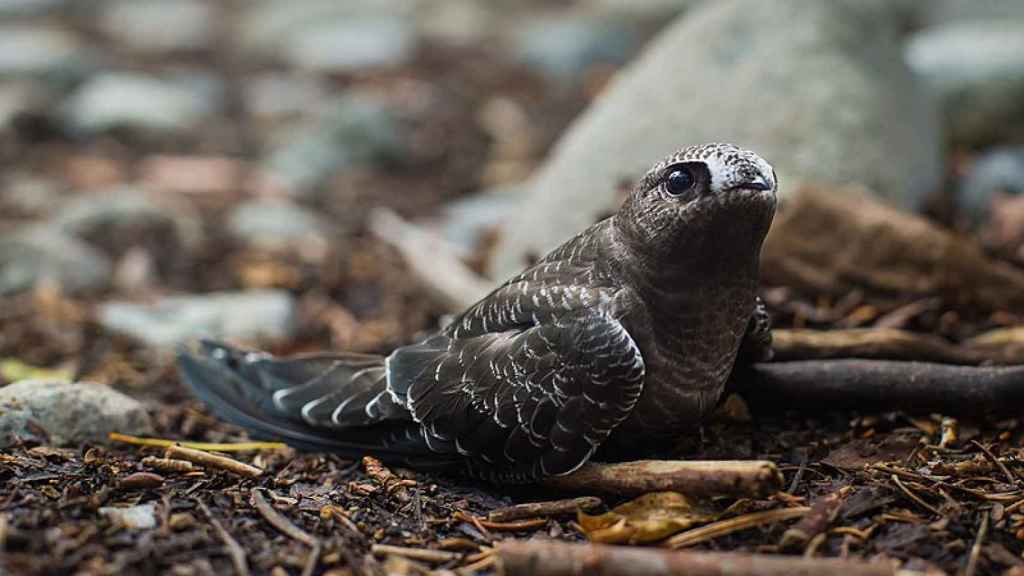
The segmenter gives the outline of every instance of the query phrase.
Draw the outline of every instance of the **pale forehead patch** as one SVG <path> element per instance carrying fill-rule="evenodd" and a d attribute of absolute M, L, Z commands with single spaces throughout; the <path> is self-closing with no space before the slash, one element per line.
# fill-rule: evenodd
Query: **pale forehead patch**
<path fill-rule="evenodd" d="M 726 190 L 740 183 L 748 181 L 753 176 L 761 176 L 774 188 L 776 187 L 775 176 L 771 165 L 757 154 L 729 143 L 710 143 L 684 148 L 655 165 L 648 175 L 660 174 L 666 167 L 675 164 L 689 162 L 702 162 L 706 164 L 711 176 L 711 190 L 716 191 Z"/>

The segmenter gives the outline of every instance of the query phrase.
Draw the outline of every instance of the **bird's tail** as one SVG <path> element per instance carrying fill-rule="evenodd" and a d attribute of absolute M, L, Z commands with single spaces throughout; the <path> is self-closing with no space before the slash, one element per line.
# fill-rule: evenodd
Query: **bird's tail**
<path fill-rule="evenodd" d="M 404 408 L 393 401 L 387 390 L 385 361 L 381 356 L 357 354 L 331 354 L 279 359 L 265 353 L 239 350 L 217 342 L 203 341 L 197 350 L 181 350 L 178 355 L 178 365 L 181 376 L 199 398 L 208 404 L 220 417 L 243 427 L 259 437 L 279 439 L 295 447 L 310 450 L 330 450 L 353 458 L 369 453 L 391 460 L 408 461 L 413 458 L 430 454 L 416 425 Z"/>

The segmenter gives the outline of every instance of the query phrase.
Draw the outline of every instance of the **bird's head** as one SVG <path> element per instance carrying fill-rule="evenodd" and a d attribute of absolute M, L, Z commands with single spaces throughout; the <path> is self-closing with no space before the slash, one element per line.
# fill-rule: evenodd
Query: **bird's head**
<path fill-rule="evenodd" d="M 735 259 L 751 259 L 756 264 L 761 245 L 772 221 L 776 204 L 776 176 L 771 165 L 755 153 L 730 144 L 717 143 L 686 147 L 655 164 L 639 182 L 615 217 L 616 223 L 631 250 L 655 266 L 671 266 L 676 263 L 701 267 L 727 267 L 736 265 Z"/>

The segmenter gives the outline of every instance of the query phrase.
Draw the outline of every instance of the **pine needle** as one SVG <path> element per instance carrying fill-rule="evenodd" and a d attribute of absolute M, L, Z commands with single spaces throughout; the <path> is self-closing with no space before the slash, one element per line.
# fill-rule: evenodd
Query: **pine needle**
<path fill-rule="evenodd" d="M 167 447 L 177 445 L 198 450 L 209 451 L 228 452 L 277 450 L 289 448 L 286 444 L 279 442 L 250 442 L 228 443 L 213 443 L 181 441 L 158 438 L 146 438 L 111 432 L 107 437 L 112 441 L 142 446 Z"/>

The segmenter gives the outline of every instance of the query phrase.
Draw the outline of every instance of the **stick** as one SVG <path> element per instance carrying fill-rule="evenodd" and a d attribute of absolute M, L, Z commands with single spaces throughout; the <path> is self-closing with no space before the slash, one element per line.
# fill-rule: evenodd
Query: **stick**
<path fill-rule="evenodd" d="M 795 409 L 819 413 L 824 405 L 834 409 L 897 410 L 920 414 L 938 413 L 958 417 L 979 418 L 1015 414 L 1024 400 L 1024 366 L 980 367 L 955 366 L 921 362 L 869 360 L 813 360 L 793 362 L 759 363 L 752 366 L 753 377 L 737 378 L 738 392 L 746 398 L 750 406 L 759 408 Z"/>
<path fill-rule="evenodd" d="M 263 473 L 262 469 L 227 457 L 177 445 L 172 445 L 167 448 L 165 456 L 169 458 L 175 457 L 208 467 L 214 467 L 229 471 L 239 475 L 256 478 Z"/>
<path fill-rule="evenodd" d="M 375 544 L 371 546 L 371 552 L 376 555 L 395 555 L 414 560 L 420 560 L 433 563 L 443 563 L 460 558 L 461 554 L 453 552 L 421 548 L 410 548 L 380 544 Z"/>
<path fill-rule="evenodd" d="M 981 519 L 976 537 L 971 549 L 966 567 L 964 571 L 964 576 L 974 576 L 977 570 L 977 563 L 981 553 L 982 545 L 987 534 L 989 521 L 989 511 L 986 510 L 983 514 Z"/>
<path fill-rule="evenodd" d="M 784 549 L 796 549 L 804 546 L 817 536 L 826 532 L 836 517 L 851 490 L 850 486 L 846 486 L 835 492 L 828 493 L 813 502 L 809 512 L 795 525 L 787 530 L 783 535 L 779 546 Z"/>
<path fill-rule="evenodd" d="M 767 461 L 672 461 L 642 460 L 616 464 L 588 463 L 569 475 L 548 478 L 543 481 L 545 486 L 556 489 L 572 491 L 595 492 L 625 496 L 642 494 L 655 491 L 677 491 L 693 497 L 708 496 L 749 496 L 756 497 L 769 495 L 781 489 L 783 479 L 775 464 Z"/>
<path fill-rule="evenodd" d="M 488 515 L 488 520 L 492 522 L 505 522 L 527 518 L 560 516 L 574 514 L 579 510 L 589 510 L 600 506 L 604 503 L 600 498 L 589 496 L 551 501 L 520 504 L 493 510 Z"/>
<path fill-rule="evenodd" d="M 500 543 L 496 549 L 500 573 L 509 576 L 578 576 L 589 575 L 612 576 L 763 576 L 832 576 L 838 574 L 846 576 L 923 576 L 923 573 L 896 569 L 888 562 L 868 563 L 864 561 L 734 553 L 713 553 L 669 550 L 596 544 L 580 544 L 538 540 L 514 541 Z"/>
<path fill-rule="evenodd" d="M 180 460 L 165 458 L 161 458 L 153 456 L 147 456 L 140 461 L 144 466 L 148 466 L 164 472 L 187 473 L 196 470 L 191 461 L 184 460 Z"/>
<path fill-rule="evenodd" d="M 495 287 L 493 283 L 476 274 L 464 264 L 445 241 L 436 235 L 404 220 L 391 210 L 380 208 L 371 213 L 370 230 L 380 239 L 394 247 L 402 256 L 415 276 L 432 292 L 438 301 L 452 311 L 463 310 L 488 294 Z"/>
<path fill-rule="evenodd" d="M 176 445 L 197 450 L 226 452 L 288 449 L 287 445 L 280 442 L 251 442 L 229 443 L 215 443 L 180 441 L 166 439 L 138 437 L 119 433 L 113 432 L 108 434 L 108 440 L 142 446 L 167 447 Z"/>
<path fill-rule="evenodd" d="M 925 361 L 950 364 L 973 365 L 985 363 L 1012 364 L 1024 362 L 1024 349 L 1017 350 L 1007 347 L 956 346 L 934 335 L 917 333 L 896 329 L 797 330 L 776 329 L 772 331 L 772 347 L 775 361 L 852 358 Z"/>
<path fill-rule="evenodd" d="M 250 574 L 244 549 L 238 543 L 215 517 L 203 501 L 196 498 L 197 505 L 207 517 L 224 544 L 228 554 L 235 568 L 235 573 L 239 576 L 248 576 Z"/>
<path fill-rule="evenodd" d="M 318 547 L 318 540 L 314 537 L 296 526 L 289 520 L 270 505 L 263 496 L 259 488 L 253 488 L 250 492 L 250 503 L 261 515 L 269 523 L 281 533 L 293 539 L 315 548 Z"/>
<path fill-rule="evenodd" d="M 810 507 L 799 507 L 795 508 L 786 508 L 752 513 L 716 522 L 675 535 L 666 541 L 665 545 L 672 548 L 681 548 L 746 529 L 766 524 L 802 517 L 810 511 Z"/>

